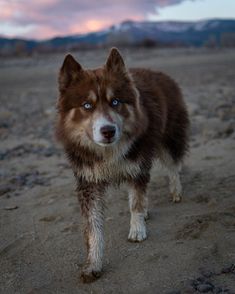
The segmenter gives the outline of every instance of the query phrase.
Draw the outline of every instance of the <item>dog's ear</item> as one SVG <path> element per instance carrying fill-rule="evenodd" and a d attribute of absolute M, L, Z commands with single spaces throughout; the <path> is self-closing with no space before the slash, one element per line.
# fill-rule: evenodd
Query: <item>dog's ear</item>
<path fill-rule="evenodd" d="M 62 91 L 66 89 L 70 84 L 73 81 L 79 78 L 79 76 L 81 76 L 83 70 L 81 65 L 77 62 L 71 54 L 67 54 L 65 58 L 62 66 L 60 70 L 58 82 L 59 82 L 59 87 L 60 91 Z"/>
<path fill-rule="evenodd" d="M 127 71 L 125 65 L 125 64 L 121 55 L 117 48 L 112 48 L 106 62 L 105 66 L 108 71 L 120 73 L 126 73 Z"/>

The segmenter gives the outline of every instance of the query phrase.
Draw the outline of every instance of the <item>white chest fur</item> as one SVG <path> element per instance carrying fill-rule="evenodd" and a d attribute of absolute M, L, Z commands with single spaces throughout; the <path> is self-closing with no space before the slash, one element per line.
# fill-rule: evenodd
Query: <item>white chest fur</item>
<path fill-rule="evenodd" d="M 92 167 L 84 167 L 76 172 L 83 178 L 88 181 L 98 182 L 99 181 L 109 181 L 118 180 L 124 177 L 134 177 L 138 175 L 140 173 L 141 169 L 139 165 L 139 163 L 132 162 L 123 158 L 115 161 L 105 161 L 101 163 L 94 164 L 94 166 Z"/>

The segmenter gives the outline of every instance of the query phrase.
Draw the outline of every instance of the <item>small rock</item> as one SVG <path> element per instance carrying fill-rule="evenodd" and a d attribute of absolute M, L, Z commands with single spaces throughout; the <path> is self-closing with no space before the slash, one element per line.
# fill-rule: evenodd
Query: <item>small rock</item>
<path fill-rule="evenodd" d="M 191 279 L 190 284 L 194 289 L 197 289 L 197 287 L 199 284 L 200 283 L 196 280 L 192 280 Z"/>
<path fill-rule="evenodd" d="M 12 205 L 14 206 L 10 206 L 4 207 L 4 210 L 13 210 L 18 209 L 18 206 L 16 205 Z"/>
<path fill-rule="evenodd" d="M 210 278 L 214 275 L 216 274 L 211 271 L 207 270 L 201 270 L 201 274 L 206 278 Z M 209 204 L 211 202 L 210 200 Z"/>
<path fill-rule="evenodd" d="M 198 283 L 205 283 L 205 279 L 206 281 L 205 277 L 202 276 L 196 279 Z"/>
<path fill-rule="evenodd" d="M 57 216 L 50 215 L 52 216 L 46 216 L 40 219 L 39 220 L 39 221 L 48 222 L 52 222 L 56 220 L 57 218 Z"/>
<path fill-rule="evenodd" d="M 205 284 L 201 284 L 197 286 L 197 290 L 202 293 L 208 293 L 208 292 L 213 290 L 214 286 L 213 288 L 213 285 L 207 283 Z"/>
<path fill-rule="evenodd" d="M 234 273 L 235 271 L 235 264 L 231 264 L 231 265 L 222 269 L 221 273 L 227 274 L 228 273 Z"/>

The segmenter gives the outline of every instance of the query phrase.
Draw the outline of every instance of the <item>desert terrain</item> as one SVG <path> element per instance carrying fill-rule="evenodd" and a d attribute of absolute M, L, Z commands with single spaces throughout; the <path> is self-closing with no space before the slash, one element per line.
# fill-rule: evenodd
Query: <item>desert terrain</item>
<path fill-rule="evenodd" d="M 75 183 L 71 170 L 60 146 L 54 137 L 55 106 L 58 94 L 57 89 L 57 74 L 63 60 L 63 54 L 16 58 L 0 59 L 0 293 L 7 294 L 59 293 L 98 294 L 143 294 L 235 293 L 235 50 L 183 49 L 137 49 L 121 51 L 129 67 L 146 67 L 166 72 L 176 79 L 182 89 L 189 110 L 191 123 L 190 151 L 183 167 L 181 175 L 184 193 L 182 202 L 176 205 L 170 201 L 167 179 L 165 173 L 156 165 L 153 170 L 148 192 L 150 218 L 147 222 L 148 238 L 144 243 L 129 243 L 127 239 L 129 227 L 129 215 L 127 193 L 125 186 L 120 189 L 110 189 L 106 196 L 107 209 L 106 210 L 104 271 L 102 277 L 94 283 L 84 285 L 79 280 L 79 273 L 85 257 L 85 248 L 81 231 L 82 220 L 75 191 Z M 75 52 L 74 56 L 87 68 L 97 67 L 105 62 L 107 50 Z"/>

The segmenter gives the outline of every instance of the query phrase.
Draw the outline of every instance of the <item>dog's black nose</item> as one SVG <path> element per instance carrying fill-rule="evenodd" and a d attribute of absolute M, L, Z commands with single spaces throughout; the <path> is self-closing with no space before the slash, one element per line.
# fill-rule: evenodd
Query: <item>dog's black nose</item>
<path fill-rule="evenodd" d="M 104 138 L 109 139 L 113 138 L 115 134 L 116 130 L 116 128 L 115 127 L 110 125 L 105 125 L 107 126 L 103 126 L 100 130 L 100 131 Z"/>

